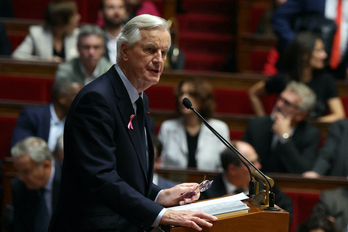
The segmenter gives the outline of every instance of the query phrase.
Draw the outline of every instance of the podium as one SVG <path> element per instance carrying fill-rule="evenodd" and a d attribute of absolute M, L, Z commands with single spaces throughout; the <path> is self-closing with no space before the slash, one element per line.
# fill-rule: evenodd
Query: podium
<path fill-rule="evenodd" d="M 218 219 L 216 222 L 212 222 L 214 227 L 202 227 L 204 232 L 251 232 L 255 231 L 262 232 L 288 232 L 289 228 L 289 213 L 282 209 L 279 211 L 270 211 L 264 210 L 260 207 L 252 205 L 252 200 L 248 199 L 249 200 L 242 201 L 247 204 L 250 210 L 244 210 L 227 213 L 223 214 L 215 215 Z M 181 227 L 174 227 L 169 231 L 174 232 L 195 232 L 197 231 L 191 228 Z"/>

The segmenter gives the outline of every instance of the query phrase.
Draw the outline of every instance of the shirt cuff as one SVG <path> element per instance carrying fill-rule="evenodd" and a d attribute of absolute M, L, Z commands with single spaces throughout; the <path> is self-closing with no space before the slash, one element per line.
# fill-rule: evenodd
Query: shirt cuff
<path fill-rule="evenodd" d="M 160 223 L 160 221 L 162 217 L 167 210 L 166 208 L 163 208 L 160 212 L 151 226 L 152 227 L 158 227 Z"/>

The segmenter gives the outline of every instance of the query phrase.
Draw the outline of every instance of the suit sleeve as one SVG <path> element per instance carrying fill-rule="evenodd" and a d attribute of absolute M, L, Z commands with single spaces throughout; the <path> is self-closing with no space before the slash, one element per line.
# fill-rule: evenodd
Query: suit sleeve
<path fill-rule="evenodd" d="M 288 173 L 296 173 L 300 174 L 311 169 L 315 160 L 319 143 L 321 138 L 321 134 L 318 130 L 314 128 L 308 127 L 310 125 L 306 124 L 308 129 L 303 130 L 307 132 L 303 133 L 299 131 L 299 137 L 297 137 L 295 142 L 295 138 L 291 138 L 287 143 L 283 144 L 279 144 L 276 151 L 279 156 L 279 161 L 278 165 L 282 168 Z"/>
<path fill-rule="evenodd" d="M 14 58 L 21 59 L 35 59 L 36 56 L 34 56 L 34 42 L 32 37 L 29 33 L 29 36 L 28 34 L 22 43 L 21 43 L 13 53 L 12 55 Z"/>
<path fill-rule="evenodd" d="M 143 228 L 150 228 L 152 224 L 163 207 L 143 195 L 138 191 L 132 187 L 119 176 L 117 168 L 130 168 L 131 171 L 133 167 L 124 167 L 117 165 L 118 161 L 122 164 L 127 159 L 129 159 L 128 154 L 122 154 L 116 157 L 115 152 L 117 148 L 115 141 L 120 136 L 125 136 L 116 133 L 120 130 L 120 123 L 116 121 L 121 119 L 115 115 L 111 108 L 116 103 L 107 101 L 104 97 L 97 93 L 91 92 L 83 96 L 73 113 L 70 128 L 74 136 L 72 137 L 74 146 L 75 160 L 77 170 L 82 177 L 83 184 L 106 205 L 133 224 Z M 152 186 L 151 196 L 153 196 L 160 188 Z M 142 181 L 140 174 L 136 181 Z M 138 172 L 134 169 L 133 173 L 137 176 Z"/>
<path fill-rule="evenodd" d="M 321 175 L 325 175 L 329 169 L 331 165 L 332 161 L 338 153 L 339 144 L 340 144 L 342 136 L 340 129 L 340 121 L 334 123 L 332 123 L 329 128 L 328 134 L 325 142 L 324 145 L 320 151 L 317 159 L 313 167 L 313 171 L 314 171 Z"/>
<path fill-rule="evenodd" d="M 274 13 L 271 21 L 274 32 L 277 34 L 278 38 L 278 50 L 281 54 L 282 53 L 291 40 L 295 37 L 295 33 L 292 28 L 291 25 L 292 20 L 301 12 L 303 7 L 303 3 L 300 2 L 303 0 L 288 0 L 288 1 L 278 8 Z"/>
<path fill-rule="evenodd" d="M 11 142 L 11 147 L 12 147 L 19 141 L 29 136 L 35 136 L 36 134 L 36 128 L 37 128 L 32 119 L 29 117 L 28 112 L 26 109 L 22 109 L 22 110 L 17 120 L 15 127 L 14 126 Z"/>

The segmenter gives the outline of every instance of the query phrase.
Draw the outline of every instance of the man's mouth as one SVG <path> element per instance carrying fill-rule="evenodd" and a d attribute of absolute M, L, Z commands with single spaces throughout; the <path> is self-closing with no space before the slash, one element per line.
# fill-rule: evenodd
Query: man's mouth
<path fill-rule="evenodd" d="M 155 73 L 159 73 L 159 69 L 148 69 L 151 71 Z"/>

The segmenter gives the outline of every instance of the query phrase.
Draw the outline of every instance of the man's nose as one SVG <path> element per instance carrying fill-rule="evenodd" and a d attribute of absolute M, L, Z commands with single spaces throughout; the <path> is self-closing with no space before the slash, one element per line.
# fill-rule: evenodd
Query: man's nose
<path fill-rule="evenodd" d="M 164 61 L 164 57 L 163 59 L 162 53 L 163 52 L 160 51 L 156 52 L 153 60 L 153 61 L 157 63 L 163 63 Z"/>

